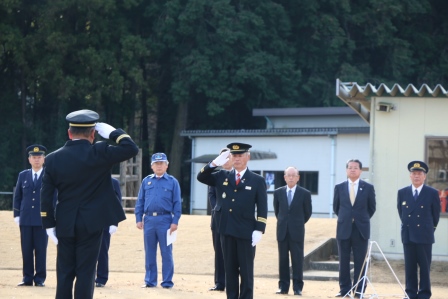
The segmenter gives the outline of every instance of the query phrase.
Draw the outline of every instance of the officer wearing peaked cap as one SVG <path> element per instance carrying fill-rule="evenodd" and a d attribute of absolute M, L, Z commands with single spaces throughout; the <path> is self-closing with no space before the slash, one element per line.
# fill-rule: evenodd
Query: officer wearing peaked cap
<path fill-rule="evenodd" d="M 201 169 L 197 176 L 198 181 L 210 186 L 215 186 L 217 195 L 214 218 L 216 218 L 217 229 L 221 236 L 226 275 L 226 293 L 228 299 L 252 299 L 254 295 L 254 266 L 255 248 L 265 230 L 267 219 L 267 201 L 266 184 L 264 178 L 248 169 L 247 164 L 250 158 L 250 151 L 251 145 L 243 143 L 235 142 L 227 145 L 228 151 L 222 152 L 218 157 Z M 217 166 L 221 166 L 227 162 L 231 153 L 234 169 L 214 171 Z M 241 284 L 238 282 L 241 277 Z"/>
<path fill-rule="evenodd" d="M 41 197 L 41 214 L 43 226 L 47 229 L 47 233 L 58 247 L 57 254 L 57 276 L 56 299 L 73 298 L 73 284 L 76 277 L 74 289 L 75 298 L 93 299 L 95 270 L 104 227 L 115 225 L 126 218 L 121 205 L 116 198 L 111 179 L 111 169 L 114 164 L 130 159 L 138 153 L 138 147 L 129 136 L 121 129 L 116 129 L 109 124 L 98 122 L 99 114 L 90 110 L 80 110 L 67 114 L 66 119 L 69 124 L 68 135 L 70 139 L 64 146 L 48 155 L 46 159 L 46 172 L 42 182 Z M 95 131 L 102 137 L 114 141 L 117 145 L 111 145 L 103 141 L 94 143 Z M 58 189 L 58 203 L 55 210 L 51 204 L 51 194 Z"/>
<path fill-rule="evenodd" d="M 431 298 L 430 270 L 432 255 L 432 244 L 435 242 L 434 233 L 439 221 L 441 209 L 438 191 L 431 187 L 424 184 L 429 168 L 427 164 L 422 161 L 413 161 L 408 164 L 407 168 L 410 173 L 411 185 L 403 188 L 398 191 L 397 207 L 399 216 L 401 220 L 401 235 L 404 251 L 406 285 L 405 290 L 410 299 L 415 299 L 420 298 L 427 299 Z M 420 272 L 420 283 L 418 280 L 418 272 Z"/>
<path fill-rule="evenodd" d="M 14 195 L 13 203 L 14 211 L 14 220 L 20 228 L 21 245 L 23 264 L 23 275 L 22 282 L 17 286 L 32 286 L 34 281 L 35 286 L 43 286 L 46 279 L 46 262 L 48 238 L 45 229 L 42 228 L 42 223 L 40 215 L 40 191 L 44 170 L 45 154 L 47 150 L 43 145 L 38 144 L 34 144 L 26 147 L 26 153 L 32 169 L 27 169 L 19 173 Z"/>

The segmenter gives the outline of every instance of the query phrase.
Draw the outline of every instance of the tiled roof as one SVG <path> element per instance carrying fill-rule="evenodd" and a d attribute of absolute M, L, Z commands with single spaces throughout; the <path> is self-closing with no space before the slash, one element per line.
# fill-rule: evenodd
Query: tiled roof
<path fill-rule="evenodd" d="M 215 137 L 226 137 L 230 136 L 234 137 L 243 136 L 306 136 L 304 135 L 312 136 L 329 135 L 346 134 L 350 134 L 369 133 L 369 126 L 363 127 L 355 127 L 333 128 L 296 128 L 274 129 L 267 129 L 245 130 L 246 129 L 238 130 L 185 130 L 180 133 L 181 136 L 200 137 L 212 136 Z"/>
<path fill-rule="evenodd" d="M 414 85 L 410 84 L 405 88 L 402 88 L 399 84 L 395 84 L 389 89 L 385 84 L 381 84 L 377 87 L 369 83 L 365 85 L 359 85 L 355 82 L 343 82 L 338 79 L 336 81 L 336 95 L 344 102 L 354 110 L 368 123 L 370 123 L 370 111 L 371 107 L 370 102 L 370 97 L 378 96 L 379 97 L 448 97 L 448 92 L 439 84 L 432 90 L 428 85 L 424 84 L 418 90 Z"/>

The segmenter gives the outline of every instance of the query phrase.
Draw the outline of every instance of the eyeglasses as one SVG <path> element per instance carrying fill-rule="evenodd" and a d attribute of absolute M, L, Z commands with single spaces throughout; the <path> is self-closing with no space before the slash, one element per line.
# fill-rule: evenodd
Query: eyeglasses
<path fill-rule="evenodd" d="M 285 177 L 294 178 L 294 177 L 298 177 L 298 175 L 285 175 Z"/>

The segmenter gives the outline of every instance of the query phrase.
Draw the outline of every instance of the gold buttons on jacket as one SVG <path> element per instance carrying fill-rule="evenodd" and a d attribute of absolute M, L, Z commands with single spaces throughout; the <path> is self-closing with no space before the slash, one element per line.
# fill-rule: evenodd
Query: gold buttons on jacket
<path fill-rule="evenodd" d="M 232 199 L 232 202 L 236 201 L 234 200 L 236 199 Z"/>
<path fill-rule="evenodd" d="M 232 209 L 229 209 L 229 212 L 232 212 Z"/>

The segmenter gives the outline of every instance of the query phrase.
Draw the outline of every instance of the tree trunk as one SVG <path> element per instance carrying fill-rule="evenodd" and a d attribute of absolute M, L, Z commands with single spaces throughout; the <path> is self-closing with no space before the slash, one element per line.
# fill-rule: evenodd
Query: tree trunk
<path fill-rule="evenodd" d="M 180 132 L 186 128 L 186 125 L 188 113 L 188 104 L 185 102 L 180 102 L 177 109 L 176 121 L 174 129 L 173 138 L 172 140 L 171 151 L 169 159 L 170 163 L 168 172 L 180 181 L 181 174 L 182 156 L 184 145 L 184 137 L 180 137 Z"/>

